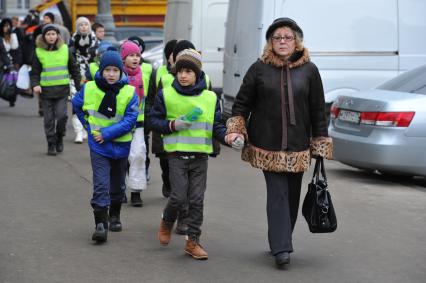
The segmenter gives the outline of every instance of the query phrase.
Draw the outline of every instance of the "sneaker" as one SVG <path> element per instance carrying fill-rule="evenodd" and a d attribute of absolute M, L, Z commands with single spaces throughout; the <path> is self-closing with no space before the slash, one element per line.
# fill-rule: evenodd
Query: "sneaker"
<path fill-rule="evenodd" d="M 142 200 L 139 192 L 131 192 L 131 197 L 130 204 L 135 207 L 141 207 L 143 206 L 143 202 Z"/>
<path fill-rule="evenodd" d="M 62 153 L 64 148 L 63 143 L 63 139 L 62 135 L 60 138 L 58 135 L 56 145 L 56 152 L 58 153 Z"/>
<path fill-rule="evenodd" d="M 204 249 L 197 241 L 194 241 L 191 239 L 186 240 L 185 253 L 197 260 L 206 260 L 208 259 L 208 255 L 206 251 Z"/>

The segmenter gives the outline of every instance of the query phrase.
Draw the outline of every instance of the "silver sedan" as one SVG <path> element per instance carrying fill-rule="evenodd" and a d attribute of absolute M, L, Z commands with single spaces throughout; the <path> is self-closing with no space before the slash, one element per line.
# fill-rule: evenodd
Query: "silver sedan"
<path fill-rule="evenodd" d="M 334 142 L 334 158 L 345 164 L 362 169 L 377 170 L 383 174 L 414 176 L 426 176 L 426 65 L 425 65 L 402 74 L 371 90 L 338 97 L 331 109 L 331 120 L 329 132 Z"/>

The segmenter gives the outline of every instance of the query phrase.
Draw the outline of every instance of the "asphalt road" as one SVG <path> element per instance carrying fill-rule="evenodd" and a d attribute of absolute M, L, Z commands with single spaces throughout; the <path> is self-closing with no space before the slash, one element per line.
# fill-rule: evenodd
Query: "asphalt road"
<path fill-rule="evenodd" d="M 175 234 L 169 247 L 160 247 L 156 237 L 162 210 L 167 200 L 161 196 L 161 184 L 158 160 L 152 157 L 151 180 L 148 190 L 142 194 L 146 206 L 139 208 L 125 206 L 122 211 L 123 232 L 110 234 L 107 244 L 99 246 L 92 243 L 91 235 L 95 226 L 89 201 L 91 194 L 91 172 L 87 144 L 77 145 L 72 143 L 73 135 L 70 123 L 64 153 L 55 157 L 46 157 L 46 147 L 41 118 L 37 117 L 36 100 L 19 98 L 16 108 L 9 108 L 6 102 L 0 102 L 0 282 L 262 282 L 426 282 L 426 181 L 422 178 L 407 180 L 391 179 L 357 170 L 333 161 L 326 162 L 330 188 L 338 218 L 338 230 L 333 234 L 312 235 L 300 213 L 294 234 L 294 252 L 287 270 L 277 270 L 268 252 L 265 201 L 265 186 L 263 176 L 260 171 L 241 161 L 238 152 L 225 148 L 219 158 L 209 160 L 208 188 L 206 195 L 202 242 L 209 254 L 209 261 L 195 261 L 184 254 L 184 238 Z M 305 175 L 302 194 L 305 194 L 311 172 Z"/>

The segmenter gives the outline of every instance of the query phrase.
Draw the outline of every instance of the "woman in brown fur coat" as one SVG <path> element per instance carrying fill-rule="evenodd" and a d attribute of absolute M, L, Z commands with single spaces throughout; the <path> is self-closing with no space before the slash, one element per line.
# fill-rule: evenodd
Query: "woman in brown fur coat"
<path fill-rule="evenodd" d="M 308 50 L 303 47 L 303 32 L 296 22 L 288 18 L 279 18 L 273 22 L 266 32 L 266 38 L 267 42 L 261 59 L 251 65 L 245 76 L 232 109 L 232 116 L 227 123 L 227 133 L 244 134 L 246 143 L 242 153 L 242 159 L 248 162 L 254 167 L 263 170 L 266 182 L 267 192 L 267 204 L 268 236 L 271 252 L 275 257 L 275 261 L 278 267 L 282 267 L 290 262 L 290 253 L 293 252 L 292 235 L 298 211 L 303 172 L 308 170 L 312 156 L 322 156 L 331 159 L 332 151 L 332 141 L 328 136 L 323 88 L 321 79 L 318 69 L 310 60 Z"/>

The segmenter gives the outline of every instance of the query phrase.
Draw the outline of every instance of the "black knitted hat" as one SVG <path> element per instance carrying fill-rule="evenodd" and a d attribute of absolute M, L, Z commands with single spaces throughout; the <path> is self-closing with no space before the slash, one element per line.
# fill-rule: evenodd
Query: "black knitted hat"
<path fill-rule="evenodd" d="M 168 59 L 172 53 L 175 46 L 177 42 L 177 40 L 175 39 L 168 41 L 165 46 L 164 49 L 164 54 L 167 61 Z"/>
<path fill-rule="evenodd" d="M 145 44 L 142 38 L 141 38 L 137 36 L 132 36 L 128 38 L 128 40 L 133 42 L 137 44 L 141 50 L 141 55 L 144 52 L 145 48 Z"/>
<path fill-rule="evenodd" d="M 194 45 L 189 41 L 187 40 L 178 40 L 173 50 L 173 61 L 176 62 L 176 58 L 178 54 L 182 51 L 186 49 L 195 49 Z"/>
<path fill-rule="evenodd" d="M 53 30 L 54 30 L 59 36 L 60 32 L 59 30 L 58 27 L 53 24 L 48 24 L 43 27 L 42 32 L 43 38 L 47 32 Z"/>

